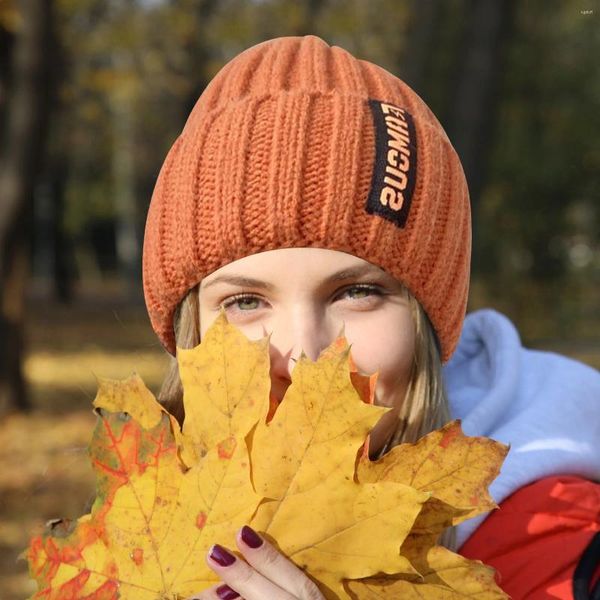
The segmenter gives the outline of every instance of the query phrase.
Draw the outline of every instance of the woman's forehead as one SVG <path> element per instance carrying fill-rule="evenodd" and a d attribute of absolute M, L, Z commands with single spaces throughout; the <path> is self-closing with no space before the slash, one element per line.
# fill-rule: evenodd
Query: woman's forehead
<path fill-rule="evenodd" d="M 392 278 L 381 268 L 363 259 L 348 253 L 330 249 L 312 248 L 283 248 L 253 254 L 231 262 L 219 268 L 204 278 L 201 285 L 204 289 L 219 281 L 229 280 L 233 277 L 241 280 L 253 278 L 268 280 L 282 275 L 291 276 L 295 274 L 310 277 L 323 277 L 341 279 L 375 275 Z"/>

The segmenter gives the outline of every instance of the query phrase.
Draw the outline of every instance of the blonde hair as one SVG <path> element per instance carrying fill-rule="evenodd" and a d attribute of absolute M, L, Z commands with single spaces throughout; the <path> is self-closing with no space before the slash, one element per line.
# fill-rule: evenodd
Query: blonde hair
<path fill-rule="evenodd" d="M 415 329 L 415 349 L 412 370 L 406 395 L 400 409 L 396 428 L 380 453 L 383 454 L 400 443 L 415 442 L 424 435 L 443 426 L 450 420 L 449 404 L 442 376 L 441 353 L 439 342 L 432 325 L 421 305 L 405 287 L 404 292 L 409 304 Z"/>
<path fill-rule="evenodd" d="M 415 353 L 408 388 L 398 416 L 397 426 L 377 456 L 381 456 L 400 443 L 415 442 L 424 435 L 443 426 L 450 420 L 449 404 L 442 376 L 441 352 L 439 342 L 432 325 L 421 305 L 405 287 L 403 292 L 409 303 L 415 330 Z M 174 327 L 177 346 L 183 348 L 193 348 L 200 343 L 200 323 L 199 284 L 190 290 L 178 307 L 174 319 Z M 182 423 L 184 418 L 183 389 L 176 358 L 172 357 L 170 366 L 159 393 L 159 401 Z M 442 536 L 441 543 L 448 548 L 453 548 L 455 544 L 454 528 L 448 528 Z"/>

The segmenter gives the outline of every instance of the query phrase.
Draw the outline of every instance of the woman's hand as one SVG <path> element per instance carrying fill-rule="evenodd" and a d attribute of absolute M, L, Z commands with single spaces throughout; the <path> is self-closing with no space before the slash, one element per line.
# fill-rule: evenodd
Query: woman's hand
<path fill-rule="evenodd" d="M 239 532 L 236 539 L 237 545 L 245 560 L 235 557 L 230 551 L 219 545 L 213 545 L 207 556 L 207 564 L 225 583 L 209 589 L 187 600 L 232 600 L 242 598 L 246 600 L 325 600 L 313 581 L 308 578 L 303 572 L 248 526 L 244 526 Z"/>

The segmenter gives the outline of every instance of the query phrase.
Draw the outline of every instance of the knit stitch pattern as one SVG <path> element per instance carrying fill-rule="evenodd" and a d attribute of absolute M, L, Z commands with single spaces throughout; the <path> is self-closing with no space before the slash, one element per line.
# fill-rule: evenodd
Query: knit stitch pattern
<path fill-rule="evenodd" d="M 283 37 L 256 45 L 234 58 L 216 75 L 197 102 L 162 166 L 150 205 L 146 227 L 143 256 L 144 293 L 151 323 L 168 352 L 175 353 L 173 313 L 188 291 L 216 269 L 245 256 L 277 248 L 314 247 L 348 252 L 380 267 L 407 286 L 426 311 L 440 340 L 443 362 L 449 359 L 457 343 L 466 311 L 471 245 L 469 195 L 461 163 L 437 119 L 414 91 L 392 74 L 316 37 Z M 408 219 L 403 228 L 365 209 L 372 182 L 375 159 L 375 128 L 369 105 L 370 98 L 406 109 L 414 120 L 418 153 L 416 182 Z"/>

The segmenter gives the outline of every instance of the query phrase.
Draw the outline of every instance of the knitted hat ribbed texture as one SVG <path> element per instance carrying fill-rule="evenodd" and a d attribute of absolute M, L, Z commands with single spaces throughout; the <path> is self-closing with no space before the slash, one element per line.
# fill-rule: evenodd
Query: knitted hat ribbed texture
<path fill-rule="evenodd" d="M 424 308 L 440 340 L 443 361 L 447 361 L 456 347 L 466 310 L 471 248 L 470 210 L 467 185 L 459 159 L 437 119 L 414 91 L 392 74 L 314 36 L 278 38 L 247 49 L 223 67 L 202 94 L 162 166 L 152 198 L 146 226 L 143 256 L 144 293 L 152 325 L 168 351 L 175 353 L 173 312 L 189 290 L 217 268 L 248 255 L 277 248 L 314 247 L 344 251 L 377 265 L 406 285 Z"/>

